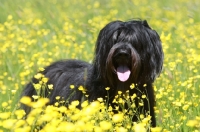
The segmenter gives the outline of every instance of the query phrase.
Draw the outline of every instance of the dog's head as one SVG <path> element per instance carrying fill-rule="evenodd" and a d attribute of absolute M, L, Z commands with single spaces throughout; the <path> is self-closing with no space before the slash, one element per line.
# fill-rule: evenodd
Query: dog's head
<path fill-rule="evenodd" d="M 133 83 L 142 83 L 153 82 L 162 69 L 163 59 L 163 53 L 160 38 L 156 31 L 151 29 L 146 21 L 135 20 L 126 22 L 118 21 L 114 21 L 106 25 L 100 32 L 97 41 L 96 45 L 96 49 L 94 61 L 94 66 L 98 72 L 98 77 L 107 80 L 109 84 L 115 83 L 114 79 L 118 78 L 118 81 L 125 82 L 131 79 Z"/>

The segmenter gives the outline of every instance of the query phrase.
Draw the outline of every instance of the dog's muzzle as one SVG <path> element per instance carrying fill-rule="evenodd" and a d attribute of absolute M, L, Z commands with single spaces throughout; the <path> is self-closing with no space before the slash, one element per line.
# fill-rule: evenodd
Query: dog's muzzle
<path fill-rule="evenodd" d="M 131 59 L 131 54 L 129 50 L 127 49 L 119 49 L 114 55 L 113 61 L 114 61 L 115 70 L 118 78 L 121 82 L 124 82 L 128 80 L 131 73 L 131 66 L 130 61 L 131 63 L 130 57 Z"/>
<path fill-rule="evenodd" d="M 125 82 L 130 78 L 134 79 L 132 80 L 137 80 L 138 73 L 140 65 L 140 58 L 136 51 L 132 46 L 130 43 L 123 42 L 119 42 L 114 45 L 113 46 L 110 50 L 110 51 L 106 60 L 106 72 L 108 77 L 114 72 L 117 76 L 118 80 L 122 82 Z"/>

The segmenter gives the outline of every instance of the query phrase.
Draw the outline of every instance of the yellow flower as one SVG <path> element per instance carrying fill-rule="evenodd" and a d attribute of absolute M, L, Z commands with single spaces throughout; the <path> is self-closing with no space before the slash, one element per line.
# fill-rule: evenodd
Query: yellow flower
<path fill-rule="evenodd" d="M 6 119 L 10 117 L 11 113 L 12 112 L 2 112 L 4 113 L 0 113 L 0 118 L 2 119 Z"/>
<path fill-rule="evenodd" d="M 137 96 L 135 93 L 131 96 L 131 100 L 134 100 Z"/>
<path fill-rule="evenodd" d="M 34 88 L 37 90 L 39 90 L 41 88 L 41 84 L 37 83 L 38 84 L 33 84 Z"/>
<path fill-rule="evenodd" d="M 83 103 L 82 101 L 81 107 L 84 108 L 87 106 L 88 106 L 88 101 L 84 101 Z"/>
<path fill-rule="evenodd" d="M 121 98 L 119 98 L 118 103 L 123 104 L 124 104 L 124 100 Z"/>
<path fill-rule="evenodd" d="M 18 120 L 15 125 L 15 129 L 16 129 L 26 124 L 26 121 L 22 119 L 20 120 Z"/>
<path fill-rule="evenodd" d="M 51 121 L 53 117 L 49 115 L 51 114 L 49 113 L 47 114 L 45 114 L 40 116 L 40 120 L 43 122 L 47 122 Z"/>
<path fill-rule="evenodd" d="M 40 70 L 41 72 L 45 70 L 44 68 L 39 68 L 39 72 Z"/>
<path fill-rule="evenodd" d="M 154 132 L 161 132 L 162 128 L 160 127 L 154 127 L 156 128 L 151 128 L 151 131 Z"/>
<path fill-rule="evenodd" d="M 71 105 L 76 106 L 80 105 L 79 104 L 79 101 L 77 99 L 76 101 L 72 101 Z"/>
<path fill-rule="evenodd" d="M 108 91 L 110 88 L 108 87 L 104 88 Z"/>
<path fill-rule="evenodd" d="M 103 102 L 103 98 L 98 98 L 96 99 L 100 102 Z"/>
<path fill-rule="evenodd" d="M 40 98 L 40 96 L 36 95 L 34 95 L 32 96 L 34 100 L 36 100 Z"/>
<path fill-rule="evenodd" d="M 7 102 L 3 102 L 2 104 L 2 108 L 3 106 L 4 108 L 8 106 L 8 103 Z"/>
<path fill-rule="evenodd" d="M 57 109 L 62 113 L 66 112 L 67 110 L 68 109 L 64 106 L 62 106 Z"/>
<path fill-rule="evenodd" d="M 39 98 L 37 102 L 33 102 L 33 106 L 31 107 L 36 108 L 40 108 L 46 105 L 49 101 L 49 99 L 47 98 Z"/>
<path fill-rule="evenodd" d="M 13 16 L 12 15 L 8 15 L 7 19 L 10 20 L 14 19 L 13 18 Z"/>
<path fill-rule="evenodd" d="M 180 107 L 182 105 L 181 102 L 172 102 L 172 104 L 174 104 L 176 106 Z"/>
<path fill-rule="evenodd" d="M 98 8 L 100 5 L 100 4 L 97 0 L 94 4 L 94 8 Z"/>
<path fill-rule="evenodd" d="M 149 115 L 145 118 L 144 119 L 144 115 L 141 114 L 140 117 L 141 118 L 143 123 L 148 124 L 151 118 L 151 116 Z"/>
<path fill-rule="evenodd" d="M 116 130 L 116 132 L 128 132 L 128 130 L 126 128 L 122 127 L 117 127 Z"/>
<path fill-rule="evenodd" d="M 28 116 L 28 118 L 26 120 L 29 125 L 32 126 L 35 120 L 36 120 L 34 116 Z M 32 111 L 31 110 L 31 112 L 32 112 Z"/>
<path fill-rule="evenodd" d="M 181 108 L 184 110 L 187 110 L 189 107 L 189 105 L 185 105 Z"/>
<path fill-rule="evenodd" d="M 131 108 L 135 108 L 136 107 L 135 103 L 132 103 L 131 106 Z"/>
<path fill-rule="evenodd" d="M 145 97 L 146 99 L 146 95 L 142 95 L 143 100 Z"/>
<path fill-rule="evenodd" d="M 134 132 L 146 132 L 147 131 L 144 125 L 145 124 L 140 123 L 139 124 L 135 124 L 133 127 Z"/>
<path fill-rule="evenodd" d="M 18 90 L 11 90 L 12 94 L 15 94 L 17 91 Z"/>
<path fill-rule="evenodd" d="M 18 121 L 14 119 L 6 119 L 8 120 L 4 120 L 2 123 L 2 126 L 5 128 L 9 129 L 13 128 L 14 124 Z"/>
<path fill-rule="evenodd" d="M 130 87 L 132 89 L 136 88 L 135 87 L 135 84 L 131 84 Z"/>
<path fill-rule="evenodd" d="M 139 106 L 144 106 L 144 103 L 143 102 L 139 102 Z"/>
<path fill-rule="evenodd" d="M 119 106 L 115 106 L 115 110 L 118 111 L 119 111 Z"/>
<path fill-rule="evenodd" d="M 200 116 L 196 116 L 196 120 L 200 121 Z"/>
<path fill-rule="evenodd" d="M 44 76 L 43 74 L 39 73 L 38 73 L 33 77 L 39 80 L 40 79 Z"/>
<path fill-rule="evenodd" d="M 113 110 L 112 106 L 109 106 L 108 109 L 108 111 L 112 111 Z"/>
<path fill-rule="evenodd" d="M 79 86 L 78 89 L 79 90 L 83 92 L 84 93 L 86 93 L 86 91 L 84 87 L 83 86 Z"/>
<path fill-rule="evenodd" d="M 49 84 L 48 87 L 51 91 L 53 88 L 53 84 Z"/>
<path fill-rule="evenodd" d="M 94 132 L 102 132 L 104 131 L 100 128 L 102 127 L 97 126 L 94 127 Z"/>
<path fill-rule="evenodd" d="M 122 93 L 122 91 L 118 91 L 118 94 L 121 95 Z"/>
<path fill-rule="evenodd" d="M 47 83 L 49 79 L 45 77 L 43 77 L 42 80 L 43 83 Z"/>
<path fill-rule="evenodd" d="M 112 128 L 112 124 L 110 122 L 106 121 L 101 121 L 100 124 L 101 129 L 105 131 L 108 130 L 110 130 Z"/>
<path fill-rule="evenodd" d="M 17 110 L 16 109 L 15 114 L 17 117 L 17 119 L 22 119 L 26 113 L 25 112 L 24 110 Z"/>
<path fill-rule="evenodd" d="M 30 132 L 31 130 L 31 126 L 24 126 L 21 128 L 17 128 L 13 131 L 16 132 Z"/>
<path fill-rule="evenodd" d="M 57 96 L 55 97 L 57 101 L 58 100 L 60 99 L 60 96 Z"/>
<path fill-rule="evenodd" d="M 57 107 L 60 105 L 58 104 L 60 103 L 56 102 L 53 104 Z"/>
<path fill-rule="evenodd" d="M 112 120 L 114 123 L 122 122 L 123 120 L 123 116 L 125 116 L 121 113 L 119 114 L 117 114 L 113 115 Z"/>
<path fill-rule="evenodd" d="M 182 120 L 186 120 L 187 118 L 185 115 L 183 117 L 182 115 L 180 119 Z"/>
<path fill-rule="evenodd" d="M 189 120 L 186 125 L 190 127 L 194 127 L 198 125 L 200 123 L 196 120 Z"/>
<path fill-rule="evenodd" d="M 27 96 L 23 96 L 20 100 L 20 102 L 26 105 L 30 106 L 31 102 L 32 102 L 31 98 Z"/>
<path fill-rule="evenodd" d="M 100 103 L 97 101 L 92 102 L 90 105 L 92 108 L 99 108 L 100 107 Z"/>
<path fill-rule="evenodd" d="M 76 87 L 74 85 L 70 85 L 70 88 L 73 89 Z"/>
<path fill-rule="evenodd" d="M 144 115 L 142 114 L 140 114 L 140 119 L 143 119 L 144 117 Z"/>
<path fill-rule="evenodd" d="M 66 130 L 70 132 L 74 132 L 76 129 L 76 125 L 72 124 L 74 123 L 68 122 L 61 122 L 58 127 L 57 129 L 58 131 L 62 131 Z"/>

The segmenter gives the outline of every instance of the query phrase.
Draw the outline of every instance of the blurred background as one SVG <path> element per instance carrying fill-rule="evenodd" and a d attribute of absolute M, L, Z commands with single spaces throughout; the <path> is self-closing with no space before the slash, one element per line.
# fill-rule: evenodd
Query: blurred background
<path fill-rule="evenodd" d="M 125 21 L 133 19 L 137 19 L 146 20 L 153 29 L 157 31 L 161 38 L 165 55 L 163 71 L 155 83 L 155 89 L 157 104 L 156 110 L 158 124 L 163 130 L 176 132 L 181 131 L 200 131 L 200 96 L 200 13 L 200 0 L 141 0 L 85 0 L 27 0 L 1 0 L 0 3 L 0 112 L 12 111 L 18 106 L 17 102 L 21 90 L 30 80 L 33 75 L 38 71 L 38 69 L 44 67 L 57 60 L 71 58 L 84 60 L 88 62 L 92 62 L 95 44 L 97 36 L 101 28 L 111 21 L 116 20 L 120 20 Z"/>

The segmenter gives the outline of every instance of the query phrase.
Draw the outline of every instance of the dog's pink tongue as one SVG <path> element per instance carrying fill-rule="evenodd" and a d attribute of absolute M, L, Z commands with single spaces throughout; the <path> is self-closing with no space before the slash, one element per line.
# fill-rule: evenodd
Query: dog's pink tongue
<path fill-rule="evenodd" d="M 117 67 L 117 75 L 119 80 L 123 82 L 127 81 L 129 77 L 131 72 L 130 73 L 130 69 L 126 66 L 120 65 L 122 66 Z"/>

